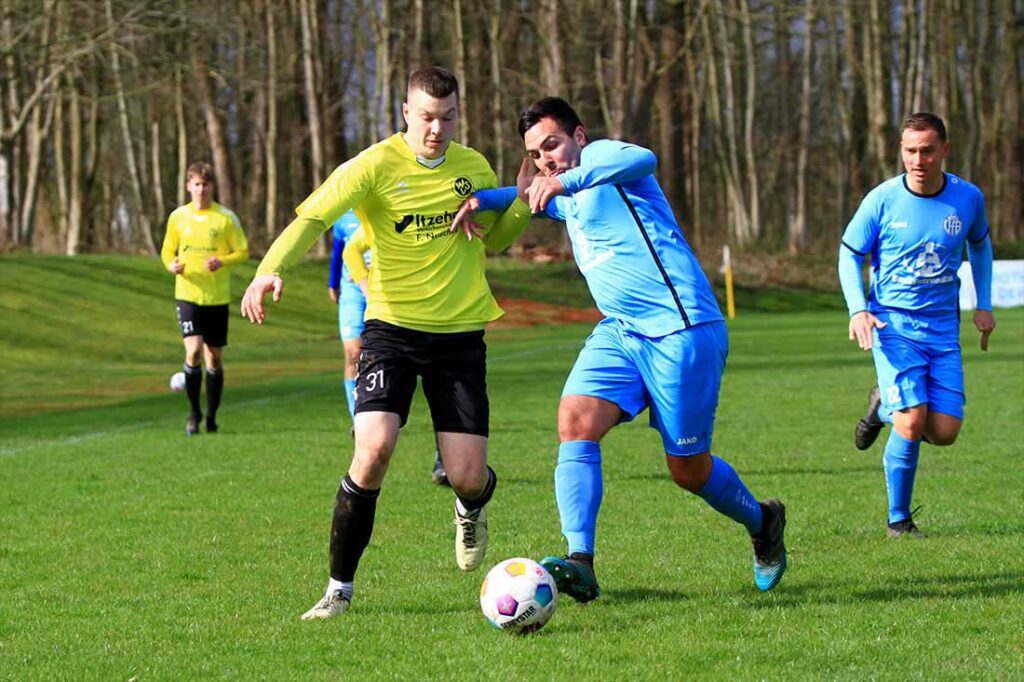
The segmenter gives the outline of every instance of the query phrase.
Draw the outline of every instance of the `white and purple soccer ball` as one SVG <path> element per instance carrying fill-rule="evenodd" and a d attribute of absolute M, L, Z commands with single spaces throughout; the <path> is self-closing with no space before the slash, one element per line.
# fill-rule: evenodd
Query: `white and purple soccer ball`
<path fill-rule="evenodd" d="M 184 372 L 179 371 L 171 375 L 169 382 L 170 390 L 177 392 L 185 391 L 186 381 Z"/>
<path fill-rule="evenodd" d="M 481 585 L 480 598 L 481 609 L 488 620 L 494 627 L 512 633 L 525 634 L 538 630 L 546 624 L 556 610 L 557 590 L 553 577 L 535 561 L 525 558 L 512 558 L 501 562 L 490 570 Z"/>

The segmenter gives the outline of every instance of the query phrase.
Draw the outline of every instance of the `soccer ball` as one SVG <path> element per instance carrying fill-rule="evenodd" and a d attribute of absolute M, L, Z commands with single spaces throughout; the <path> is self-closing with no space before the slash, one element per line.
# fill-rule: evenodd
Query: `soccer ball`
<path fill-rule="evenodd" d="M 184 390 L 186 385 L 186 380 L 184 372 L 179 371 L 171 375 L 169 382 L 170 389 L 176 392 L 180 392 Z"/>
<path fill-rule="evenodd" d="M 527 558 L 512 558 L 501 562 L 491 569 L 481 585 L 480 600 L 482 612 L 494 627 L 509 632 L 524 634 L 538 630 L 548 622 L 555 610 L 557 599 L 557 589 L 553 577 L 536 562 Z"/>

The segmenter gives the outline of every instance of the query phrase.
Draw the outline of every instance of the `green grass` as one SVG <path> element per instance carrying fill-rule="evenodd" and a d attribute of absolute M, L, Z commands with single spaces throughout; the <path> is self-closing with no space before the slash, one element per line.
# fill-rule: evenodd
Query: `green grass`
<path fill-rule="evenodd" d="M 864 454 L 852 448 L 852 429 L 873 378 L 870 359 L 847 342 L 843 311 L 741 315 L 730 326 L 731 352 L 717 421 L 715 451 L 731 461 L 757 496 L 780 496 L 788 505 L 790 570 L 776 591 L 762 595 L 751 584 L 749 541 L 737 526 L 670 484 L 656 436 L 641 420 L 614 430 L 604 443 L 606 494 L 600 523 L 598 569 L 604 595 L 587 608 L 563 600 L 548 627 L 531 637 L 510 637 L 487 626 L 476 597 L 483 572 L 462 575 L 453 564 L 450 492 L 429 484 L 433 444 L 424 402 L 417 398 L 381 495 L 373 540 L 361 564 L 352 611 L 335 621 L 308 623 L 297 618 L 321 593 L 326 577 L 326 545 L 333 495 L 352 451 L 340 385 L 340 350 L 319 264 L 300 268 L 263 329 L 232 322 L 221 434 L 183 438 L 184 400 L 164 387 L 182 357 L 170 303 L 170 284 L 153 262 L 132 258 L 72 258 L 0 257 L 4 314 L 0 476 L 0 679 L 179 679 L 500 678 L 658 679 L 694 676 L 724 679 L 792 678 L 1019 679 L 1024 669 L 1024 489 L 1024 310 L 997 311 L 998 329 L 984 355 L 965 317 L 964 336 L 968 406 L 964 432 L 954 448 L 924 447 L 915 497 L 926 541 L 885 541 L 881 444 Z M 556 450 L 555 415 L 560 387 L 589 326 L 495 329 L 488 333 L 492 411 L 491 461 L 501 480 L 492 507 L 489 561 L 561 551 L 551 479 Z M 501 286 L 520 287 L 530 272 L 498 267 Z"/>

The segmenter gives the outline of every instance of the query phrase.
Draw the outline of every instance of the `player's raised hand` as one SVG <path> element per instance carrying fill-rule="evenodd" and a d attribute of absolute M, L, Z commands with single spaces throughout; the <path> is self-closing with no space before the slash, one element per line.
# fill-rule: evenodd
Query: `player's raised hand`
<path fill-rule="evenodd" d="M 272 299 L 275 303 L 280 300 L 283 292 L 283 281 L 279 276 L 271 274 L 256 275 L 244 293 L 241 304 L 241 314 L 252 323 L 263 324 L 265 319 L 264 298 L 265 294 L 272 291 Z"/>
<path fill-rule="evenodd" d="M 538 175 L 533 178 L 529 187 L 525 190 L 532 213 L 540 213 L 544 211 L 549 201 L 555 196 L 564 194 L 564 188 L 562 184 L 556 176 L 546 176 Z"/>
<path fill-rule="evenodd" d="M 877 317 L 866 311 L 861 311 L 852 316 L 849 323 L 849 339 L 857 342 L 861 350 L 871 350 L 873 343 L 873 331 L 876 327 L 880 329 L 887 326 L 887 323 L 880 321 Z"/>
<path fill-rule="evenodd" d="M 527 190 L 532 183 L 534 178 L 539 174 L 539 170 L 533 160 L 528 157 L 524 157 L 516 179 L 517 193 L 517 197 L 525 203 L 529 204 Z"/>
<path fill-rule="evenodd" d="M 480 201 L 475 195 L 471 195 L 463 203 L 458 210 L 450 228 L 451 232 L 461 229 L 466 236 L 468 240 L 472 240 L 474 236 L 481 239 L 486 226 L 480 224 L 475 221 L 475 214 L 480 205 Z"/>
<path fill-rule="evenodd" d="M 988 347 L 988 341 L 989 337 L 996 327 L 996 323 L 992 312 L 985 310 L 976 310 L 974 314 L 974 323 L 977 329 L 981 334 L 980 346 L 982 351 L 987 351 Z"/>

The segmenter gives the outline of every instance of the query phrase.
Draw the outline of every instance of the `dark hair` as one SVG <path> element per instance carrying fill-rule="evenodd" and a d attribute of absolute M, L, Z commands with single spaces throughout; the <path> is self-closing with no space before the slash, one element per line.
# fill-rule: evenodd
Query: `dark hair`
<path fill-rule="evenodd" d="M 546 97 L 536 101 L 521 111 L 518 123 L 518 131 L 521 137 L 525 137 L 526 132 L 544 118 L 552 118 L 567 135 L 572 136 L 578 126 L 582 126 L 580 119 L 569 103 L 559 97 Z"/>
<path fill-rule="evenodd" d="M 432 66 L 415 71 L 409 76 L 407 90 L 419 89 L 434 98 L 443 99 L 454 93 L 459 99 L 459 86 L 457 77 L 452 71 L 440 66 Z"/>
<path fill-rule="evenodd" d="M 926 112 L 918 112 L 911 115 L 904 119 L 901 132 L 909 129 L 917 131 L 934 130 L 939 136 L 944 144 L 947 140 L 947 134 L 945 125 L 942 119 L 938 116 L 934 114 Z"/>
<path fill-rule="evenodd" d="M 216 183 L 216 179 L 214 169 L 210 164 L 204 161 L 197 161 L 188 166 L 186 173 L 186 181 L 193 176 L 197 176 L 203 181 L 211 183 Z"/>

